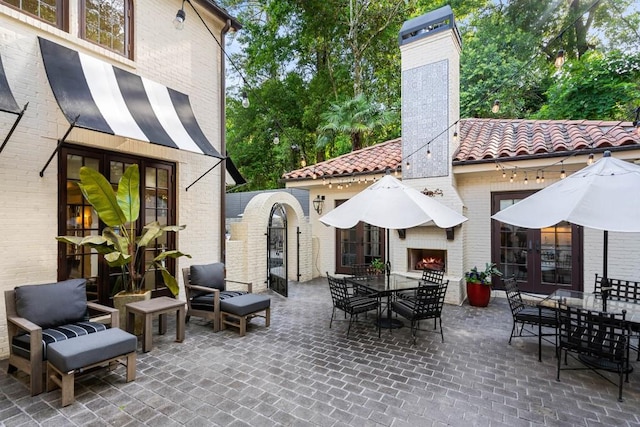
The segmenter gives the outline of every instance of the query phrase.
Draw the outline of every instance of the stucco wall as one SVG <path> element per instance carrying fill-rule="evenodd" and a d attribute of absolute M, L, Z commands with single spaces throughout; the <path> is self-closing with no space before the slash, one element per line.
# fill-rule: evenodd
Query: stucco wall
<path fill-rule="evenodd" d="M 56 103 L 46 77 L 38 43 L 37 35 L 86 53 L 189 95 L 194 112 L 204 132 L 215 147 L 220 151 L 219 88 L 220 74 L 219 47 L 194 15 L 182 31 L 176 31 L 170 23 L 182 3 L 178 1 L 139 0 L 135 2 L 135 61 L 127 59 L 61 31 L 8 7 L 0 5 L 0 52 L 9 84 L 19 106 L 29 102 L 29 106 L 21 122 L 0 156 L 0 192 L 3 201 L 0 207 L 0 232 L 3 237 L 3 255 L 0 259 L 0 291 L 11 289 L 17 285 L 54 282 L 57 276 L 57 210 L 58 160 L 56 155 L 41 179 L 39 173 L 69 125 Z M 178 223 L 188 225 L 178 236 L 178 247 L 194 258 L 178 260 L 178 269 L 191 263 L 209 262 L 220 255 L 220 166 L 187 191 L 185 189 L 218 160 L 201 155 L 142 142 L 76 129 L 67 138 L 66 142 L 177 162 L 177 181 Z M 6 321 L 4 313 L 4 291 L 0 293 L 0 358 L 8 356 Z M 15 119 L 14 115 L 0 113 L 0 127 L 4 136 Z M 71 2 L 71 33 L 77 30 L 77 2 Z M 222 24 L 210 21 L 209 26 L 218 35 Z M 208 19 L 207 13 L 201 12 Z"/>

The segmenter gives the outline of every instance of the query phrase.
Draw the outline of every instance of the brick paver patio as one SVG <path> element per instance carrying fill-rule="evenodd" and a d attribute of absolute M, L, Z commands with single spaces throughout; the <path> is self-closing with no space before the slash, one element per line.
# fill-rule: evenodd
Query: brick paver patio
<path fill-rule="evenodd" d="M 288 299 L 272 294 L 272 327 L 265 329 L 257 318 L 244 338 L 231 329 L 216 334 L 202 321 L 194 317 L 187 326 L 185 342 L 176 344 L 171 322 L 166 336 L 153 336 L 153 351 L 138 354 L 137 381 L 125 384 L 123 367 L 76 380 L 76 403 L 60 409 L 60 390 L 31 397 L 24 376 L 6 375 L 6 360 L 0 362 L 0 426 L 100 426 L 104 425 L 123 426 L 149 425 L 158 426 L 270 426 L 274 425 L 363 426 L 533 426 L 617 426 L 640 425 L 640 382 L 635 371 L 624 389 L 625 402 L 617 402 L 617 387 L 588 371 L 563 371 L 560 383 L 555 380 L 555 362 L 552 345 L 544 344 L 542 364 L 537 359 L 537 340 L 519 338 L 510 347 L 507 343 L 512 323 L 506 299 L 495 296 L 488 308 L 445 305 L 443 316 L 445 344 L 437 333 L 420 332 L 417 346 L 411 347 L 408 328 L 384 332 L 381 339 L 369 319 L 358 323 L 346 338 L 347 322 L 336 322 L 330 330 L 331 303 L 326 279 L 291 285 Z"/>

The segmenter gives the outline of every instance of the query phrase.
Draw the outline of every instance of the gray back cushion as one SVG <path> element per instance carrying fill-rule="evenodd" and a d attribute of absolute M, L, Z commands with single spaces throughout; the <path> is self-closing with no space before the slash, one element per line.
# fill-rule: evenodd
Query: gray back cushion
<path fill-rule="evenodd" d="M 16 311 L 19 316 L 27 319 L 44 329 L 76 322 L 84 320 L 87 311 L 86 284 L 86 279 L 72 279 L 66 281 L 48 284 L 20 286 L 15 288 L 16 306 Z"/>
<path fill-rule="evenodd" d="M 192 265 L 190 268 L 190 283 L 194 285 L 203 286 L 211 288 L 216 288 L 222 291 L 225 290 L 224 273 L 224 263 L 211 263 L 213 264 L 199 265 Z"/>

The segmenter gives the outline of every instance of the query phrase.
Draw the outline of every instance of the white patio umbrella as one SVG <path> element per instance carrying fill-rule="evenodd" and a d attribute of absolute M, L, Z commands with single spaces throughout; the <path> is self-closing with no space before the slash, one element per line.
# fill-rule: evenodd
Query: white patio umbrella
<path fill-rule="evenodd" d="M 423 225 L 435 225 L 441 228 L 449 228 L 458 225 L 467 220 L 467 218 L 430 197 L 413 188 L 407 186 L 390 175 L 387 175 L 319 219 L 324 224 L 338 228 L 345 229 L 351 228 L 361 221 L 376 226 L 389 229 L 403 229 Z"/>
<path fill-rule="evenodd" d="M 404 229 L 422 225 L 435 225 L 441 228 L 449 228 L 463 223 L 467 218 L 439 202 L 404 184 L 390 175 L 386 176 L 354 196 L 319 219 L 324 224 L 342 229 L 348 229 L 361 222 L 387 229 L 387 254 L 389 254 L 389 229 Z"/>
<path fill-rule="evenodd" d="M 612 157 L 609 151 L 605 151 L 603 158 L 592 164 L 493 215 L 492 218 L 505 223 L 527 228 L 539 229 L 552 226 L 562 221 L 605 231 L 603 263 L 603 279 L 607 278 L 608 231 L 625 232 L 640 232 L 640 198 L 638 194 L 640 187 L 640 166 Z"/>

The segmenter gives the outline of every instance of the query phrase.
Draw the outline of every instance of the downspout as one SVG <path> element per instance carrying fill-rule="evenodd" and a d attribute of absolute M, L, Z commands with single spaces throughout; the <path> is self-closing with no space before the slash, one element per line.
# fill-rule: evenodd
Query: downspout
<path fill-rule="evenodd" d="M 227 19 L 224 26 L 221 31 L 220 36 L 220 86 L 221 90 L 220 103 L 220 122 L 221 126 L 220 133 L 220 153 L 223 157 L 220 184 L 220 234 L 220 258 L 221 262 L 226 264 L 226 160 L 224 160 L 226 157 L 226 86 L 225 63 L 225 54 L 224 50 L 225 42 L 225 36 L 231 27 L 231 20 Z"/>

